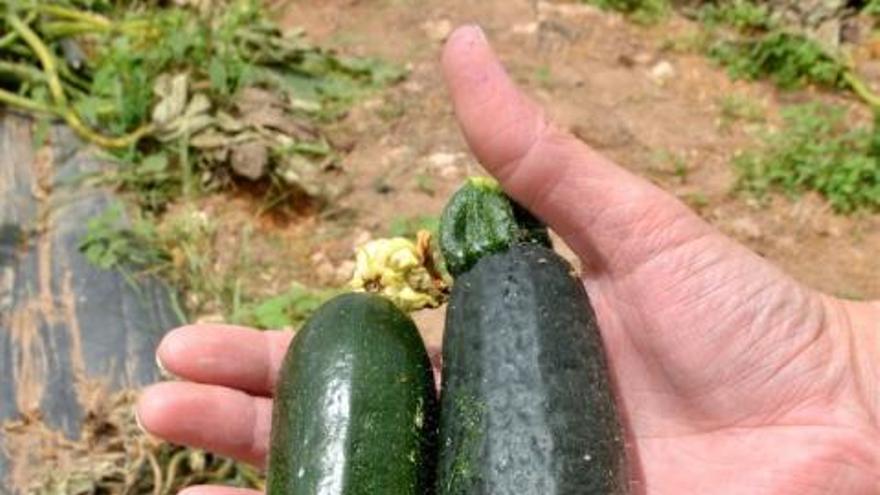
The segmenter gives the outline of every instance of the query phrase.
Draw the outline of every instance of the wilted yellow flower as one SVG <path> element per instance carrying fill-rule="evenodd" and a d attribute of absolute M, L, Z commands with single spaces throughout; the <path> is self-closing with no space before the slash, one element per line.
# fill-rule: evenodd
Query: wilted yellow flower
<path fill-rule="evenodd" d="M 421 230 L 415 243 L 408 239 L 400 237 L 374 240 L 368 242 L 356 250 L 356 264 L 353 277 L 349 285 L 356 291 L 367 291 L 381 294 L 405 311 L 413 311 L 428 307 L 437 307 L 445 301 L 447 284 L 440 275 L 436 272 L 430 250 L 430 233 Z"/>

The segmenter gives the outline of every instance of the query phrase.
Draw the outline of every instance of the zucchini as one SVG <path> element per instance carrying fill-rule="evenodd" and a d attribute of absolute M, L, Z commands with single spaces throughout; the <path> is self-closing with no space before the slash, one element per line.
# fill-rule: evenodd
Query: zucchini
<path fill-rule="evenodd" d="M 423 343 L 412 320 L 385 298 L 373 294 L 359 293 L 338 296 L 323 304 L 297 334 L 283 361 L 273 409 L 267 488 L 268 495 L 373 495 L 383 493 L 399 495 L 421 495 L 433 493 L 436 456 L 437 401 L 431 365 Z"/>
<path fill-rule="evenodd" d="M 513 242 L 504 249 L 485 255 L 455 279 L 449 304 L 443 344 L 438 495 L 518 494 L 551 495 L 588 494 L 603 495 L 628 493 L 628 475 L 623 431 L 613 395 L 604 348 L 590 302 L 581 282 L 573 275 L 571 266 L 553 251 L 537 243 Z"/>

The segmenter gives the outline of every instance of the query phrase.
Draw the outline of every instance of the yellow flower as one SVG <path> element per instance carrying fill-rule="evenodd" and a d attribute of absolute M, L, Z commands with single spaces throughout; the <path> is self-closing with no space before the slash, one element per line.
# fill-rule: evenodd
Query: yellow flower
<path fill-rule="evenodd" d="M 444 303 L 447 290 L 446 281 L 436 271 L 430 249 L 430 233 L 426 231 L 419 231 L 416 243 L 401 237 L 371 240 L 356 250 L 356 264 L 353 277 L 349 285 L 356 291 L 365 291 L 378 293 L 386 297 L 403 310 L 408 312 L 428 307 L 436 307 Z"/>

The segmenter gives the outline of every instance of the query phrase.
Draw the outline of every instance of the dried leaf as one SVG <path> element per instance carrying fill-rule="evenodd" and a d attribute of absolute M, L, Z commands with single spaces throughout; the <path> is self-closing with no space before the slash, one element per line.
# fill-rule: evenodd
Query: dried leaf
<path fill-rule="evenodd" d="M 160 99 L 154 108 L 152 114 L 152 122 L 159 126 L 163 126 L 182 115 L 186 108 L 189 83 L 189 79 L 187 73 L 183 73 L 174 75 L 163 74 L 158 77 L 154 85 L 153 90 L 154 94 Z"/>

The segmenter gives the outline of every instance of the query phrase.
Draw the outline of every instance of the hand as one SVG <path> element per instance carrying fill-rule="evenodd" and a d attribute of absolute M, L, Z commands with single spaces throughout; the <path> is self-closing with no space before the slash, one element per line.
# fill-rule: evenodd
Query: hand
<path fill-rule="evenodd" d="M 451 35 L 443 54 L 443 67 L 460 125 L 474 154 L 507 191 L 556 230 L 584 262 L 583 278 L 599 319 L 630 436 L 636 494 L 746 494 L 750 495 L 877 494 L 880 482 L 880 303 L 845 302 L 802 286 L 754 254 L 722 235 L 665 192 L 621 169 L 546 120 L 540 109 L 516 89 L 477 28 L 464 26 Z M 160 383 L 145 391 L 137 408 L 144 428 L 171 441 L 198 446 L 259 464 L 264 462 L 268 439 L 273 381 L 290 335 L 241 329 L 187 327 L 168 334 L 157 352 L 166 369 L 191 382 Z M 199 494 L 234 494 L 236 490 L 200 488 Z"/>

